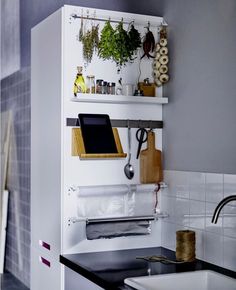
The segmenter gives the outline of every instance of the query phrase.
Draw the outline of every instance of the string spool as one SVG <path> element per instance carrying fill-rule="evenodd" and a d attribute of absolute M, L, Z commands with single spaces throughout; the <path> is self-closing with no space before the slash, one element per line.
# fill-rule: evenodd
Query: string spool
<path fill-rule="evenodd" d="M 179 261 L 191 262 L 195 260 L 195 233 L 194 231 L 186 230 L 181 230 L 176 232 L 176 260 Z"/>

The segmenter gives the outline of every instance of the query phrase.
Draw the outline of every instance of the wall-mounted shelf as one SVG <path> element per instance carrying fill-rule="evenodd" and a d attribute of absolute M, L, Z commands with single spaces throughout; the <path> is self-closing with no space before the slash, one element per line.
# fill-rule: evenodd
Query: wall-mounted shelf
<path fill-rule="evenodd" d="M 78 96 L 76 97 L 71 98 L 71 101 L 76 102 L 100 103 L 119 104 L 167 104 L 168 102 L 168 98 L 162 97 L 157 97 L 137 96 L 132 96 L 116 95 L 96 94 L 78 94 Z"/>

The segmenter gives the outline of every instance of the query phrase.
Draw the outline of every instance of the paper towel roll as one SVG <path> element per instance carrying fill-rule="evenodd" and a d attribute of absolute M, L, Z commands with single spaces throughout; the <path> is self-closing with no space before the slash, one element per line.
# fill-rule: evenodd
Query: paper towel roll
<path fill-rule="evenodd" d="M 86 196 L 87 198 L 87 196 L 110 195 L 118 195 L 116 194 L 122 195 L 126 194 L 129 190 L 128 186 L 126 185 L 109 185 L 105 186 L 91 186 L 79 187 L 77 192 L 79 197 Z"/>

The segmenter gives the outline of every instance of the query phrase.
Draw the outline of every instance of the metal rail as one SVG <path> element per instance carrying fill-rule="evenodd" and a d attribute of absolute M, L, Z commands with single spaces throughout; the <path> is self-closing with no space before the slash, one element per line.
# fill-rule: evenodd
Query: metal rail
<path fill-rule="evenodd" d="M 110 119 L 112 127 L 123 128 L 127 128 L 129 123 L 129 127 L 134 128 L 143 128 L 158 129 L 162 129 L 163 127 L 163 121 L 155 120 L 137 120 L 119 119 Z M 76 118 L 66 118 L 66 126 L 72 127 L 76 127 L 80 126 L 79 120 Z"/>

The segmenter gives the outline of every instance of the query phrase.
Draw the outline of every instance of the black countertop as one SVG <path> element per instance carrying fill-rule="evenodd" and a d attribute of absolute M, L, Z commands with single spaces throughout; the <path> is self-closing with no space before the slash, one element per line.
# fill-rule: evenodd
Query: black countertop
<path fill-rule="evenodd" d="M 130 289 L 134 289 L 124 284 L 124 279 L 130 277 L 134 277 L 159 274 L 181 272 L 199 270 L 211 270 L 236 278 L 236 272 L 219 267 L 215 265 L 198 260 L 190 263 L 180 264 L 168 264 L 168 265 L 157 262 L 149 262 L 135 258 L 138 256 L 142 256 L 163 255 L 171 259 L 175 260 L 175 252 L 169 250 L 161 247 L 154 248 L 147 248 L 123 250 L 77 254 L 60 255 L 60 262 L 72 270 L 73 270 L 99 286 L 107 290 Z"/>

